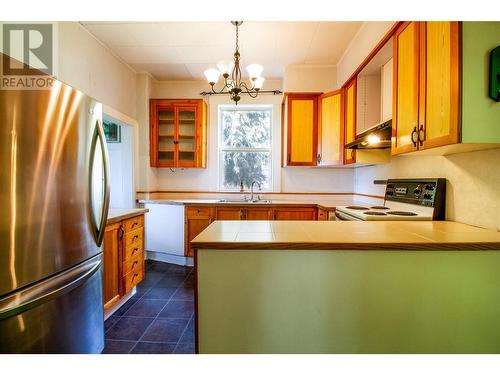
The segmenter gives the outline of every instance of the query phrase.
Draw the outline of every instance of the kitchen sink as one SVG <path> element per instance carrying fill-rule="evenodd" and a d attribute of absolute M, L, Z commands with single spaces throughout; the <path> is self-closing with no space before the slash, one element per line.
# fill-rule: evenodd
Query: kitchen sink
<path fill-rule="evenodd" d="M 221 199 L 217 202 L 224 203 L 236 203 L 247 204 L 249 203 L 254 204 L 261 204 L 270 203 L 273 201 L 269 200 L 255 200 L 237 199 Z"/>

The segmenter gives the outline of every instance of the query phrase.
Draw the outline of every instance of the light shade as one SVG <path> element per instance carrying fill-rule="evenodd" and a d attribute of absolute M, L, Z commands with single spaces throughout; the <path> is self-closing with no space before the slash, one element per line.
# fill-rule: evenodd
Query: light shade
<path fill-rule="evenodd" d="M 219 70 L 212 68 L 204 71 L 204 74 L 206 78 L 210 84 L 216 84 L 218 81 L 220 74 L 221 74 Z"/>
<path fill-rule="evenodd" d="M 259 64 L 251 64 L 246 67 L 246 68 L 250 78 L 257 78 L 261 76 L 263 69 L 263 67 Z"/>
<path fill-rule="evenodd" d="M 259 89 L 259 91 L 262 87 L 265 80 L 265 78 L 261 77 L 259 77 L 254 80 L 254 87 L 255 89 Z"/>
<path fill-rule="evenodd" d="M 231 73 L 234 63 L 232 62 L 220 61 L 217 63 L 217 67 L 219 71 L 222 75 L 227 74 L 229 75 Z"/>

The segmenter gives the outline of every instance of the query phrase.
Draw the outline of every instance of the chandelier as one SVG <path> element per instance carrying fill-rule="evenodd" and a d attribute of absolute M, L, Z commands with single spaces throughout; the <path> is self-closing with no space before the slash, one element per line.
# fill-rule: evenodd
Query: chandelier
<path fill-rule="evenodd" d="M 211 91 L 207 92 L 202 92 L 201 95 L 216 95 L 229 94 L 231 100 L 238 104 L 241 98 L 241 94 L 246 94 L 253 98 L 257 97 L 259 93 L 281 94 L 282 92 L 278 90 L 261 91 L 265 79 L 261 76 L 263 69 L 262 65 L 256 64 L 251 64 L 246 67 L 249 77 L 249 84 L 242 79 L 242 75 L 240 65 L 239 38 L 239 28 L 244 21 L 230 21 L 236 27 L 236 46 L 232 63 L 228 63 L 221 61 L 217 63 L 217 69 L 213 68 L 205 70 L 204 74 L 211 87 Z M 224 80 L 224 86 L 219 90 L 215 90 L 214 86 L 216 85 L 221 75 Z"/>

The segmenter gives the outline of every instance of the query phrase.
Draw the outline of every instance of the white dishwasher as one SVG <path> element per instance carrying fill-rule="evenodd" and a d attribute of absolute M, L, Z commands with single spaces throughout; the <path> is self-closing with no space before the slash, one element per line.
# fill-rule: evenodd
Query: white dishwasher
<path fill-rule="evenodd" d="M 145 227 L 146 231 L 145 242 L 145 249 L 147 252 L 148 259 L 163 261 L 176 264 L 187 265 L 191 263 L 189 258 L 184 257 L 184 205 L 174 204 L 150 203 L 143 204 L 149 211 L 145 216 Z"/>

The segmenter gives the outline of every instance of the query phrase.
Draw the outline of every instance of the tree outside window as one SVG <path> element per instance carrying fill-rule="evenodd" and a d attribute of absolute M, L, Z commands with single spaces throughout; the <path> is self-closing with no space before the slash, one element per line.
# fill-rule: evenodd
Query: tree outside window
<path fill-rule="evenodd" d="M 253 181 L 259 182 L 264 190 L 269 192 L 272 188 L 271 147 L 272 111 L 270 107 L 257 107 L 247 108 L 240 106 L 225 106 L 220 108 L 220 132 L 219 155 L 221 164 L 220 171 L 220 190 L 239 190 L 241 180 L 245 189 L 249 189 Z"/>

